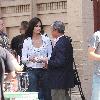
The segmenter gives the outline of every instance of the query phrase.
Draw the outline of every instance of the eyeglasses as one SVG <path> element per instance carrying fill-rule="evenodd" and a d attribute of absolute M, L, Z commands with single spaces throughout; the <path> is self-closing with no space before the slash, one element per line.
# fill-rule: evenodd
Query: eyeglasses
<path fill-rule="evenodd" d="M 41 25 L 37 25 L 34 27 L 43 27 Z"/>
<path fill-rule="evenodd" d="M 56 30 L 57 29 L 51 28 L 51 30 L 52 32 Z"/>

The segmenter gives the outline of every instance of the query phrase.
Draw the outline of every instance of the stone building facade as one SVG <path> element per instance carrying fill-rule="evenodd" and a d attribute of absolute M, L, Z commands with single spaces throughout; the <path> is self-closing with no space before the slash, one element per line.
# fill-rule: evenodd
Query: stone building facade
<path fill-rule="evenodd" d="M 10 41 L 15 36 L 19 34 L 19 28 L 21 21 L 25 20 L 29 21 L 32 17 L 37 16 L 42 20 L 44 26 L 45 32 L 47 32 L 50 36 L 50 25 L 56 20 L 60 20 L 64 22 L 65 24 L 66 29 L 65 34 L 72 37 L 74 50 L 74 55 L 75 61 L 78 66 L 77 68 L 79 72 L 80 78 L 82 83 L 82 87 L 85 94 L 87 100 L 90 100 L 91 90 L 91 82 L 92 68 L 90 68 L 91 64 L 89 60 L 88 62 L 87 44 L 87 40 L 90 35 L 93 34 L 94 30 L 94 26 L 93 5 L 93 1 L 91 0 L 0 0 L 0 16 L 3 17 L 6 26 L 6 30 L 8 34 Z"/>

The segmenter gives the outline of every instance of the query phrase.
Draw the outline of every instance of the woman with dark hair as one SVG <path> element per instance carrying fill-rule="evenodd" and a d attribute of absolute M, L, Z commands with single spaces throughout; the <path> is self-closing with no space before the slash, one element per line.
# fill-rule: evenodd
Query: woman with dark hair
<path fill-rule="evenodd" d="M 26 32 L 26 37 L 32 37 L 33 35 L 33 30 L 35 26 L 36 28 L 36 26 L 39 21 L 41 29 L 40 32 L 42 34 L 44 34 L 43 26 L 41 20 L 39 18 L 35 17 L 33 18 L 29 21 L 29 26 Z"/>
<path fill-rule="evenodd" d="M 29 77 L 29 84 L 28 89 L 27 91 L 31 92 L 36 91 L 40 93 L 41 92 L 40 91 L 40 90 L 44 90 L 41 93 L 43 93 L 43 95 L 47 95 L 48 95 L 46 90 L 45 89 L 47 84 L 45 84 L 46 82 L 47 71 L 45 67 L 46 66 L 44 62 L 42 62 L 42 59 L 46 57 L 48 57 L 48 60 L 51 56 L 52 48 L 51 42 L 49 38 L 50 37 L 45 36 L 43 31 L 43 27 L 42 23 L 40 19 L 36 17 L 32 18 L 29 22 L 29 26 L 26 32 L 26 39 L 24 40 L 22 52 L 22 62 L 27 65 L 27 70 Z M 40 99 L 41 100 L 50 100 L 49 96 L 45 96 L 49 98 L 48 99 L 44 96 L 43 99 L 41 99 L 41 96 Z M 41 84 L 41 89 L 40 87 Z M 39 84 L 40 82 L 40 86 Z"/>

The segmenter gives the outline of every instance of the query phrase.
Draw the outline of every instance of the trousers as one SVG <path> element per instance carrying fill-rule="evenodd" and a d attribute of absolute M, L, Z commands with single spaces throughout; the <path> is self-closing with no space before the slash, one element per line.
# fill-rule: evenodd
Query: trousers
<path fill-rule="evenodd" d="M 38 96 L 39 100 L 51 100 L 51 92 L 48 85 L 48 75 L 46 70 L 41 68 L 36 68 L 38 69 L 34 68 L 35 69 L 30 68 L 26 71 L 28 72 L 29 81 L 29 85 L 27 91 L 28 92 L 37 92 L 40 94 Z"/>
<path fill-rule="evenodd" d="M 93 74 L 92 89 L 92 93 L 91 100 L 100 100 L 100 76 L 95 74 Z"/>

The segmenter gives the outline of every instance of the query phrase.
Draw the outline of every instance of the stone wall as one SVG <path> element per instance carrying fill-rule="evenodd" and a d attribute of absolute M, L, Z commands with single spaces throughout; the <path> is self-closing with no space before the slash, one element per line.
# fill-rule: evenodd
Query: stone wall
<path fill-rule="evenodd" d="M 84 77 L 84 84 L 83 84 L 85 92 L 87 99 L 88 100 L 90 100 L 92 88 L 91 89 L 92 81 L 92 77 L 93 69 L 93 65 L 91 61 L 90 62 L 87 56 L 88 56 L 88 51 L 87 53 L 88 49 L 88 42 L 87 41 L 90 36 L 94 33 L 94 21 L 93 12 L 94 14 L 93 9 L 93 1 L 89 0 L 83 0 L 82 3 L 82 26 L 83 30 L 82 28 L 83 32 L 82 30 L 83 37 L 83 41 L 84 39 L 83 44 L 83 50 L 84 48 L 83 56 L 84 54 L 83 59 L 83 64 L 84 68 L 83 66 L 84 75 L 83 73 Z"/>

